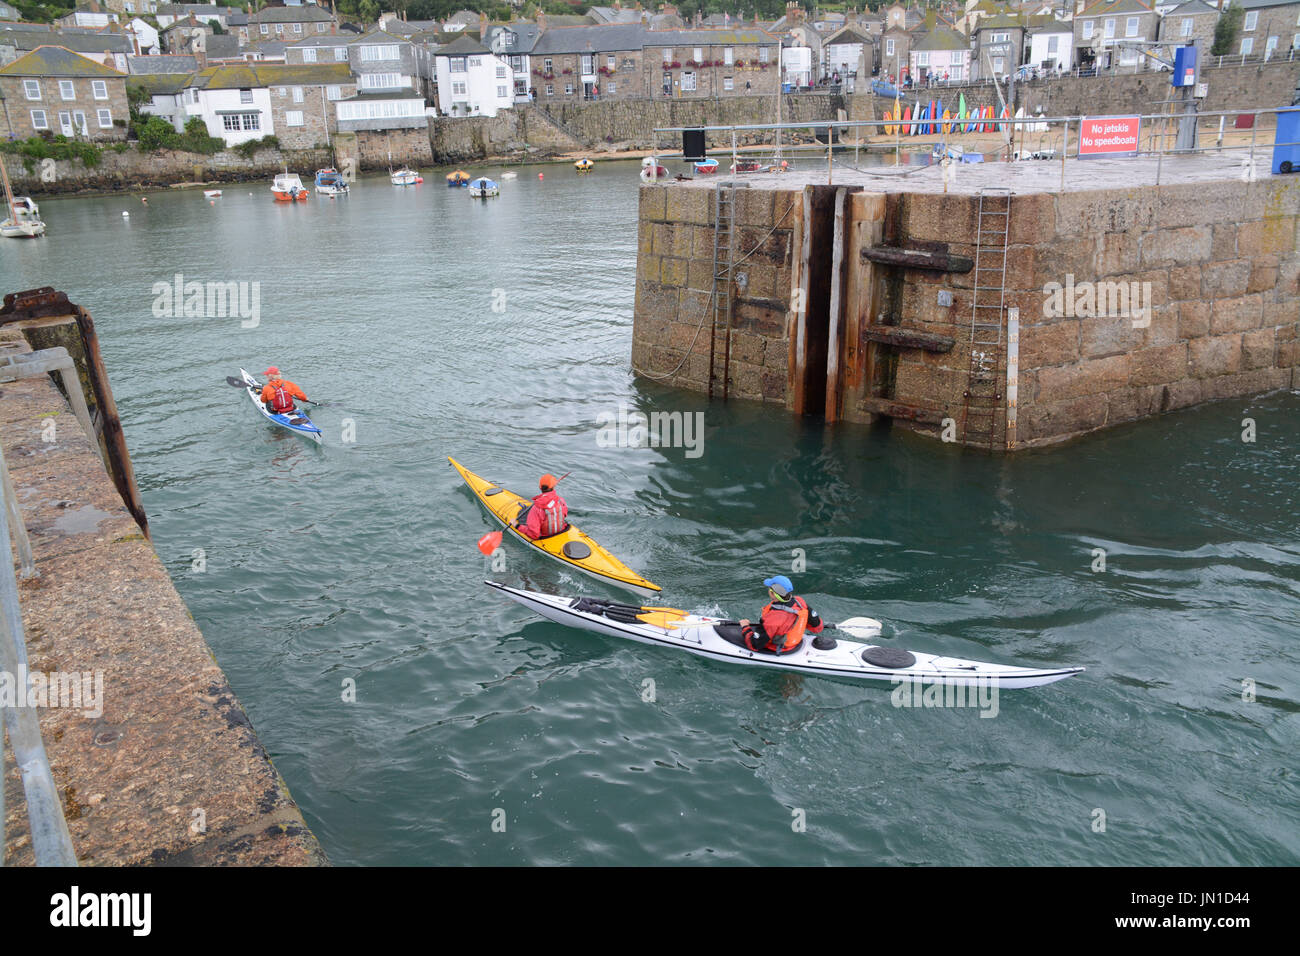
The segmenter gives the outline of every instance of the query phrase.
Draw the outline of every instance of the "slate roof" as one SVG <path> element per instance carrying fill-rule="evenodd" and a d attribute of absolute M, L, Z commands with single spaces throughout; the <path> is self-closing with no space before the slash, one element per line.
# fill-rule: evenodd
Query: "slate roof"
<path fill-rule="evenodd" d="M 267 64 L 253 62 L 210 67 L 194 75 L 191 86 L 200 89 L 242 89 L 289 85 L 326 85 L 347 84 L 352 78 L 347 64 Z"/>
<path fill-rule="evenodd" d="M 968 39 L 958 32 L 945 26 L 939 26 L 917 39 L 910 49 L 916 52 L 941 51 L 964 51 L 969 52 L 970 48 Z"/>
<path fill-rule="evenodd" d="M 128 71 L 132 76 L 151 75 L 164 75 L 181 73 L 188 74 L 198 69 L 197 57 L 190 55 L 152 55 L 150 56 L 127 56 Z"/>
<path fill-rule="evenodd" d="M 41 46 L 0 69 L 0 75 L 15 76 L 68 76 L 102 78 L 124 78 L 125 74 L 89 59 L 82 55 L 60 46 Z"/>
<path fill-rule="evenodd" d="M 182 72 L 180 73 L 165 73 L 138 75 L 132 75 L 127 78 L 127 87 L 141 89 L 151 95 L 175 95 L 188 87 L 193 74 L 192 72 Z"/>
<path fill-rule="evenodd" d="M 1154 13 L 1153 7 L 1139 0 L 1097 0 L 1082 11 L 1075 14 L 1075 19 L 1088 18 L 1112 14 L 1145 14 Z M 1235 2 L 1242 2 L 1242 0 L 1235 0 Z"/>
<path fill-rule="evenodd" d="M 327 12 L 314 5 L 305 5 L 294 7 L 268 7 L 256 12 L 249 17 L 250 26 L 262 23 L 272 24 L 279 22 L 315 22 L 330 21 L 333 17 Z"/>
<path fill-rule="evenodd" d="M 452 42 L 436 49 L 436 56 L 485 55 L 490 55 L 491 51 L 482 46 L 476 39 L 466 36 L 461 36 Z"/>
<path fill-rule="evenodd" d="M 850 22 L 827 36 L 824 42 L 826 45 L 839 44 L 847 44 L 867 42 L 872 42 L 872 38 L 862 25 Z"/>
<path fill-rule="evenodd" d="M 752 27 L 710 30 L 683 30 L 658 32 L 645 31 L 643 45 L 648 47 L 677 46 L 682 47 L 716 45 L 773 45 L 779 43 L 779 38 L 763 29 Z"/>
<path fill-rule="evenodd" d="M 645 44 L 644 38 L 652 33 L 639 24 L 617 24 L 548 28 L 540 35 L 531 55 L 552 54 L 617 52 L 642 49 Z M 671 45 L 671 40 L 665 40 L 655 45 L 666 46 Z"/>

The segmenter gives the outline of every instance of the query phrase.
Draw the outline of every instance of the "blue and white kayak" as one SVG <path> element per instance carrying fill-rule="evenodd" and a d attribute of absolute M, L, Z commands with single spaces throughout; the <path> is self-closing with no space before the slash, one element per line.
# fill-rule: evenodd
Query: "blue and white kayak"
<path fill-rule="evenodd" d="M 831 678 L 964 687 L 1028 688 L 1049 684 L 1082 672 L 1082 667 L 1033 668 L 960 659 L 834 638 L 825 632 L 816 639 L 806 638 L 798 649 L 780 656 L 746 648 L 737 621 L 697 615 L 675 608 L 638 606 L 589 597 L 568 597 L 518 589 L 487 580 L 488 586 L 553 622 L 658 647 L 673 648 L 710 659 Z M 852 618 L 826 628 L 870 641 L 882 632 L 881 622 L 870 618 Z"/>
<path fill-rule="evenodd" d="M 263 385 L 241 368 L 240 375 L 245 384 L 246 391 L 250 399 L 259 412 L 271 422 L 310 439 L 318 444 L 322 442 L 321 431 L 300 408 L 288 414 L 279 414 L 270 412 L 261 400 L 260 395 Z"/>

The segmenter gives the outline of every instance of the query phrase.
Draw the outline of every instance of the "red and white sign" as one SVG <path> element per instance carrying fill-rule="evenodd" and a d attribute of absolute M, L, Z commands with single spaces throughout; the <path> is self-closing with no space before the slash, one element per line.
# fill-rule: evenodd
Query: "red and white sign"
<path fill-rule="evenodd" d="M 1107 116 L 1103 117 L 1084 117 L 1081 122 L 1078 158 L 1119 157 L 1135 157 L 1139 152 L 1140 116 Z"/>

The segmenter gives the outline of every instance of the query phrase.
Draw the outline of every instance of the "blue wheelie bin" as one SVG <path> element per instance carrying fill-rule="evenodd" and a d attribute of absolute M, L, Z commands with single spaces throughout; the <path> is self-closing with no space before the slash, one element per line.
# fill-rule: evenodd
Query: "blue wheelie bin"
<path fill-rule="evenodd" d="M 1279 111 L 1277 115 L 1277 123 L 1272 163 L 1273 174 L 1289 173 L 1293 171 L 1300 171 L 1300 107 Z"/>

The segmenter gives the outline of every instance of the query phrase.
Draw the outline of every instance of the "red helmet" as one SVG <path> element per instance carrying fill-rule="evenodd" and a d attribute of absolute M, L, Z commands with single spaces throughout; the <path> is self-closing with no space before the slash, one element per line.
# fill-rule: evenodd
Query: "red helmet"
<path fill-rule="evenodd" d="M 279 368 L 274 366 L 270 366 L 263 374 L 269 377 L 277 377 L 281 374 Z"/>
<path fill-rule="evenodd" d="M 557 483 L 557 479 L 553 475 L 548 473 L 543 475 L 539 481 L 539 488 L 543 491 L 548 491 L 553 489 Z"/>

